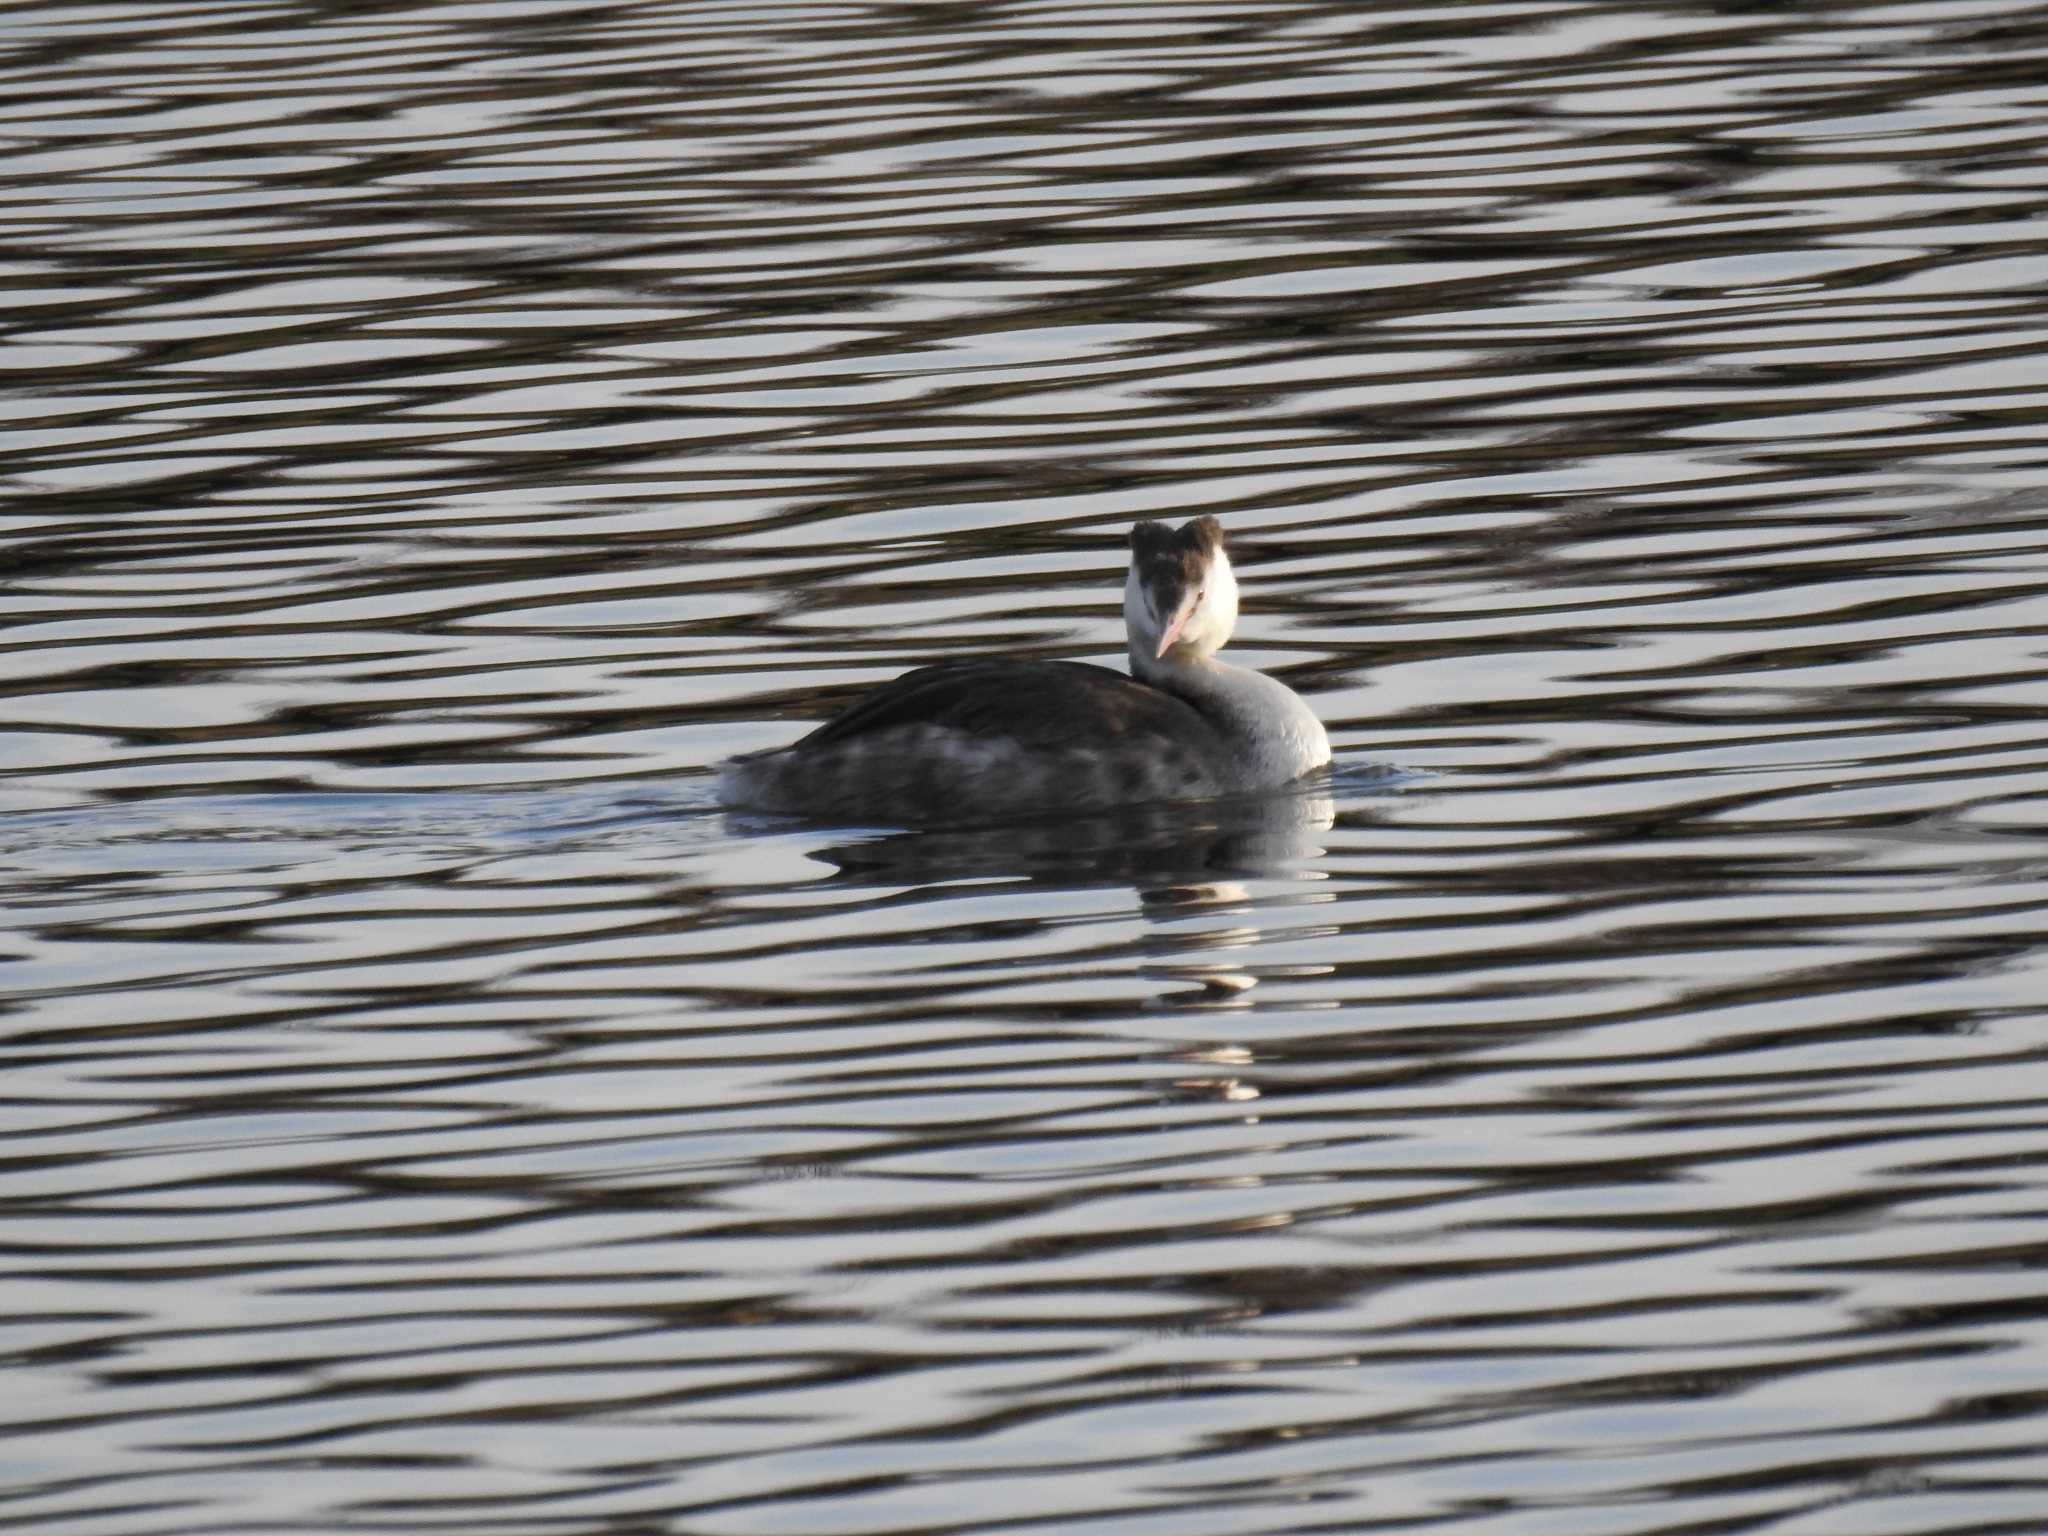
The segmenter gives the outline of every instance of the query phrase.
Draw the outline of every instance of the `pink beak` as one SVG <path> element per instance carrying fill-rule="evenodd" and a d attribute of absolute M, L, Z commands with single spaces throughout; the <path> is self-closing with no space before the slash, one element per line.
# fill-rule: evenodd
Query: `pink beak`
<path fill-rule="evenodd" d="M 1173 645 L 1177 643 L 1194 610 L 1194 605 L 1191 601 L 1179 610 L 1161 635 L 1155 655 L 1155 659 L 1162 658 Z"/>

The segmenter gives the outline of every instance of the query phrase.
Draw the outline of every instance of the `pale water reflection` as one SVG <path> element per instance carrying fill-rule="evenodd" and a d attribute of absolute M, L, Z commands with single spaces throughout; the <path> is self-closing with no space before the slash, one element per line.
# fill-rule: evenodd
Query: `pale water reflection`
<path fill-rule="evenodd" d="M 1042 3 L 43 3 L 0 17 L 0 473 L 0 866 L 8 1380 L 0 1527 L 117 1536 L 243 1531 L 739 1536 L 967 1532 L 1969 1533 L 2048 1530 L 2048 512 L 2047 8 L 2004 4 Z M 1300 688 L 1332 728 L 1338 771 L 1303 797 L 993 831 L 825 827 L 721 812 L 709 766 L 794 739 L 857 691 L 919 663 L 993 650 L 1114 661 L 1128 525 L 1204 512 L 1227 524 L 1246 602 L 1234 656 Z"/>

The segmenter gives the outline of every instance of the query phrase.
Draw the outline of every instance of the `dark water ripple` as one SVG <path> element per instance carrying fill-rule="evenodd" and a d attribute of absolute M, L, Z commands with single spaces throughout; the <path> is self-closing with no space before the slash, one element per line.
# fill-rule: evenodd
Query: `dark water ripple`
<path fill-rule="evenodd" d="M 29 3 L 0 16 L 0 1005 L 7 1385 L 0 1530 L 793 1536 L 948 1532 L 1964 1533 L 2048 1531 L 2048 842 L 2048 350 L 2048 7 L 2030 4 L 1075 3 Z M 1247 592 L 1238 651 L 1311 692 L 1340 749 L 1332 783 L 1291 801 L 997 833 L 821 829 L 718 813 L 703 770 L 728 753 L 787 741 L 855 689 L 934 656 L 990 650 L 1110 658 L 1126 525 L 1201 510 L 1225 519 Z"/>

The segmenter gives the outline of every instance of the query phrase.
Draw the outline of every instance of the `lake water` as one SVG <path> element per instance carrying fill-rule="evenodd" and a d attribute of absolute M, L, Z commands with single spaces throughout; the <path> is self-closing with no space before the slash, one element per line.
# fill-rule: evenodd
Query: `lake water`
<path fill-rule="evenodd" d="M 517 1536 L 1237 1536 L 1425 1530 L 1475 1536 L 1957 1536 L 2048 1531 L 2048 17 L 2038 4 L 937 0 L 28 3 L 0 15 L 0 615 L 0 1002 L 7 1382 L 0 1529 L 102 1536 L 374 1532 Z M 1339 760 L 1324 790 L 1269 806 L 926 835 L 722 815 L 709 766 L 795 737 L 863 687 L 927 660 L 993 651 L 1114 661 L 1129 523 L 1200 512 L 1225 522 L 1246 594 L 1235 657 L 1285 675 L 1328 720 Z"/>

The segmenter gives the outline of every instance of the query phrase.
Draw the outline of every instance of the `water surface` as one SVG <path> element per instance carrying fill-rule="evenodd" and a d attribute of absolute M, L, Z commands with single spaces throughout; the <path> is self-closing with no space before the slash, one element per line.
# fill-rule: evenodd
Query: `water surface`
<path fill-rule="evenodd" d="M 0 21 L 0 616 L 0 1004 L 9 1393 L 0 1528 L 89 1533 L 456 1531 L 508 1536 L 847 1536 L 1444 1531 L 1502 1536 L 2036 1532 L 2048 1527 L 2048 1018 L 2047 9 L 1996 4 L 1214 3 L 220 3 L 16 5 Z M 718 810 L 709 765 L 794 738 L 866 684 L 953 654 L 1116 659 L 1123 538 L 1133 518 L 1208 512 L 1229 528 L 1246 600 L 1236 653 L 1312 697 L 1339 751 L 1328 789 L 1249 816 L 1218 808 L 999 833 L 814 827 Z"/>

